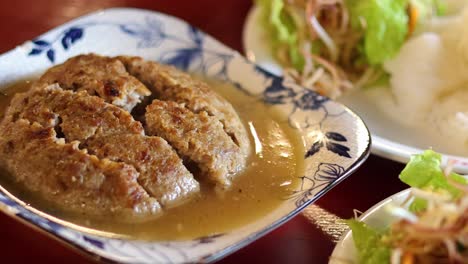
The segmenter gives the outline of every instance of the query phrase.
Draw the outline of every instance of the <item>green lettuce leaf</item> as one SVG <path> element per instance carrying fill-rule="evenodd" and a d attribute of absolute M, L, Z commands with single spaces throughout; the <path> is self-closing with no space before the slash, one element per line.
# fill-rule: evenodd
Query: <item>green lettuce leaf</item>
<path fill-rule="evenodd" d="M 408 209 L 412 212 L 415 213 L 421 212 L 425 210 L 427 208 L 427 204 L 428 204 L 426 200 L 418 197 L 416 197 L 410 205 Z"/>
<path fill-rule="evenodd" d="M 461 191 L 450 184 L 445 176 L 441 166 L 441 155 L 431 150 L 427 150 L 421 154 L 412 156 L 409 162 L 401 173 L 399 177 L 403 182 L 413 187 L 425 190 L 448 193 L 454 198 L 458 197 L 463 194 Z M 468 184 L 467 180 L 463 177 L 453 172 L 449 177 L 456 182 L 463 184 Z M 425 209 L 425 203 L 421 201 L 414 201 L 415 205 L 410 205 L 410 210 L 415 210 L 417 211 Z"/>
<path fill-rule="evenodd" d="M 359 263 L 368 264 L 380 263 L 384 264 L 386 263 L 390 263 L 390 258 L 391 252 L 390 248 L 383 243 L 383 238 L 386 232 L 379 232 L 366 225 L 365 223 L 352 219 L 350 220 L 346 220 L 348 225 L 352 231 L 353 239 L 355 245 L 358 253 L 358 257 Z"/>
<path fill-rule="evenodd" d="M 295 19 L 285 10 L 283 0 L 256 0 L 255 2 L 260 11 L 260 17 L 262 25 L 266 28 L 271 42 L 272 51 L 282 47 L 286 47 L 292 66 L 298 70 L 302 70 L 304 63 L 304 59 L 299 49 L 298 38 L 298 29 L 301 25 L 297 24 Z"/>
<path fill-rule="evenodd" d="M 349 9 L 351 21 L 351 26 L 356 30 L 364 32 L 363 45 L 362 50 L 369 64 L 374 65 L 380 65 L 385 61 L 395 56 L 405 41 L 408 31 L 408 16 L 406 11 L 408 0 L 347 0 L 346 4 Z"/>
<path fill-rule="evenodd" d="M 443 16 L 447 14 L 447 10 L 448 8 L 447 3 L 443 0 L 433 0 L 435 7 L 437 16 Z"/>

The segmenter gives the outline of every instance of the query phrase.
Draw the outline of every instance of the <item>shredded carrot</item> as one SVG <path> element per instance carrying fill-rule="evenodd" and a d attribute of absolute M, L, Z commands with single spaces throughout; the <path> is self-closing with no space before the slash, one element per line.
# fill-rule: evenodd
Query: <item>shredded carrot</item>
<path fill-rule="evenodd" d="M 409 2 L 407 12 L 409 17 L 408 24 L 408 36 L 411 36 L 414 31 L 415 30 L 419 15 L 419 12 L 417 8 L 415 7 L 410 3 Z"/>
<path fill-rule="evenodd" d="M 409 252 L 405 252 L 402 257 L 401 262 L 401 264 L 413 264 L 414 262 L 414 258 L 413 254 Z"/>

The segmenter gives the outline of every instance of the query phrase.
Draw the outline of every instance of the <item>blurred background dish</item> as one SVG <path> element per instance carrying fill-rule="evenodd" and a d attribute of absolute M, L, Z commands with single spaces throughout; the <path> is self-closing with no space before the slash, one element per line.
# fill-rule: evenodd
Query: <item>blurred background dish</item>
<path fill-rule="evenodd" d="M 468 142 L 465 136 L 468 125 L 465 117 L 467 110 L 461 102 L 466 97 L 463 78 L 456 77 L 454 73 L 444 74 L 444 68 L 456 69 L 465 67 L 457 61 L 450 59 L 451 53 L 446 55 L 441 54 L 439 60 L 439 71 L 436 66 L 428 67 L 423 65 L 435 65 L 428 60 L 436 60 L 435 55 L 431 58 L 430 48 L 438 42 L 443 42 L 443 46 L 432 48 L 433 52 L 445 52 L 449 50 L 468 49 L 459 45 L 459 48 L 447 48 L 453 43 L 452 39 L 456 36 L 460 43 L 463 43 L 463 29 L 457 29 L 468 16 L 460 12 L 466 1 L 438 1 L 447 3 L 446 16 L 433 18 L 417 29 L 422 28 L 430 33 L 414 33 L 414 37 L 404 43 L 399 54 L 383 66 L 392 74 L 389 82 L 399 88 L 391 90 L 381 85 L 375 85 L 371 88 L 361 89 L 357 87 L 339 96 L 337 100 L 343 103 L 355 111 L 364 119 L 370 130 L 373 138 L 372 153 L 400 162 L 407 162 L 412 155 L 420 152 L 424 149 L 431 148 L 444 154 L 443 159 L 444 164 L 448 159 L 456 160 L 455 171 L 468 172 Z M 247 57 L 258 64 L 276 74 L 281 75 L 284 67 L 272 53 L 272 48 L 269 43 L 270 39 L 266 27 L 262 25 L 260 7 L 254 7 L 250 11 L 244 26 L 243 41 Z M 451 83 L 461 83 L 457 87 L 454 94 L 449 93 L 454 90 Z M 408 63 L 408 60 L 415 62 L 421 61 L 419 66 L 414 63 Z M 460 51 L 462 56 L 464 51 Z"/>

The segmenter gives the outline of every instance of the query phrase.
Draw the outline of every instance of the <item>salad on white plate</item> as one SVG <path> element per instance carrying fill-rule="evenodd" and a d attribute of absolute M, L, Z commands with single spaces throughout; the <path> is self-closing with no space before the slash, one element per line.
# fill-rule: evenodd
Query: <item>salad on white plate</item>
<path fill-rule="evenodd" d="M 268 60 L 264 53 L 270 54 L 270 62 L 280 65 L 285 77 L 320 93 L 339 100 L 354 110 L 363 118 L 373 134 L 373 152 L 401 162 L 407 162 L 411 155 L 432 147 L 443 154 L 443 164 L 449 159 L 456 159 L 455 171 L 468 172 L 468 103 L 468 45 L 468 0 L 257 0 L 255 13 L 250 16 L 255 22 L 247 21 L 244 41 L 247 54 L 252 53 L 257 63 L 263 65 Z M 257 26 L 257 30 L 252 29 L 254 22 Z M 259 41 L 266 45 L 256 45 Z"/>
<path fill-rule="evenodd" d="M 468 182 L 467 178 L 452 172 L 450 165 L 441 169 L 441 155 L 431 150 L 428 150 L 421 154 L 413 156 L 411 160 L 400 174 L 400 179 L 411 187 L 407 190 L 394 196 L 366 212 L 362 220 L 353 219 L 346 221 L 352 230 L 338 243 L 329 263 L 392 263 L 412 264 L 423 263 L 468 263 Z"/>
<path fill-rule="evenodd" d="M 387 82 L 390 74 L 384 64 L 398 55 L 399 51 L 408 39 L 419 34 L 415 31 L 420 29 L 428 21 L 447 12 L 446 2 L 442 0 L 271 0 L 257 0 L 256 3 L 260 10 L 261 23 L 266 28 L 271 47 L 272 54 L 285 69 L 285 74 L 310 88 L 334 98 L 340 95 L 345 91 L 354 87 L 364 87 Z"/>

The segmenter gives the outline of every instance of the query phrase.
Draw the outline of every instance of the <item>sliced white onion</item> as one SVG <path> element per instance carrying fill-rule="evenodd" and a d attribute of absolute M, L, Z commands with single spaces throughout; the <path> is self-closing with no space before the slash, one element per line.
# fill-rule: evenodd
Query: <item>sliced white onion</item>
<path fill-rule="evenodd" d="M 391 255 L 391 259 L 390 263 L 393 264 L 399 264 L 401 263 L 402 251 L 400 248 L 397 248 L 393 250 Z"/>
<path fill-rule="evenodd" d="M 405 209 L 398 206 L 396 206 L 390 203 L 391 204 L 386 205 L 385 208 L 389 213 L 399 218 L 407 220 L 412 223 L 414 223 L 418 222 L 419 217 Z"/>
<path fill-rule="evenodd" d="M 323 42 L 330 52 L 331 58 L 333 62 L 336 62 L 338 58 L 338 50 L 334 42 L 325 30 L 320 24 L 315 16 L 312 16 L 310 19 L 311 24 L 317 34 Z"/>

